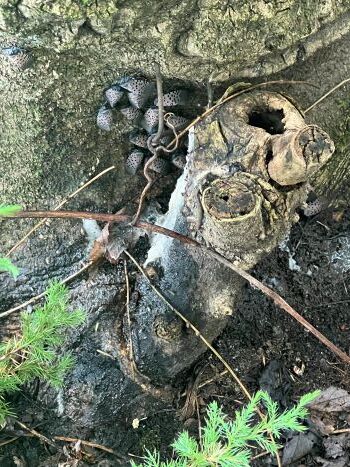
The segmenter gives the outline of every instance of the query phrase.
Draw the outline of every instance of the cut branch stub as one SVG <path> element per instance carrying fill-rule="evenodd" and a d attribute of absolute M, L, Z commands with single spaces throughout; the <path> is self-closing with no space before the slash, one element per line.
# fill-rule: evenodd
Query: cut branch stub
<path fill-rule="evenodd" d="M 272 158 L 268 163 L 268 172 L 271 178 L 280 185 L 284 186 L 297 184 L 306 181 L 330 158 L 334 151 L 334 144 L 326 133 L 315 125 L 309 125 L 297 131 L 290 130 L 281 135 L 274 136 L 271 143 L 272 149 Z"/>
<path fill-rule="evenodd" d="M 306 181 L 332 154 L 334 146 L 328 136 L 317 127 L 307 125 L 302 114 L 289 99 L 277 93 L 256 91 L 238 97 L 220 106 L 190 129 L 186 164 L 169 202 L 169 211 L 158 220 L 162 226 L 190 236 L 218 252 L 243 270 L 252 268 L 282 241 L 298 217 L 296 211 L 306 200 L 308 189 Z M 236 302 L 241 290 L 242 280 L 229 274 L 229 270 L 201 251 L 160 236 L 150 238 L 150 246 L 145 265 L 154 267 L 158 274 L 158 286 L 181 313 L 189 319 L 210 342 L 217 337 L 234 311 Z M 142 278 L 137 285 L 140 296 L 134 309 L 134 357 L 138 368 L 149 377 L 161 384 L 174 378 L 203 352 L 204 348 L 181 323 L 169 321 L 169 310 L 156 299 Z"/>
<path fill-rule="evenodd" d="M 275 222 L 281 210 L 285 211 L 285 202 L 280 205 L 274 203 L 279 200 L 276 189 L 260 178 L 251 174 L 240 172 L 228 178 L 218 178 L 209 183 L 204 190 L 201 198 L 204 214 L 202 228 L 202 235 L 206 243 L 232 260 L 238 260 L 241 266 L 248 268 L 255 264 L 260 253 L 268 251 L 275 246 L 275 242 L 279 239 L 278 232 L 271 233 L 281 227 Z"/>
<path fill-rule="evenodd" d="M 202 197 L 202 202 L 204 213 L 204 220 L 202 233 L 206 243 L 211 245 L 215 249 L 223 252 L 233 259 L 239 257 L 243 252 L 237 246 L 235 239 L 240 239 L 246 237 L 248 231 L 250 232 L 249 236 L 256 239 L 265 235 L 265 231 L 262 213 L 262 199 L 260 193 L 260 187 L 247 175 L 241 173 L 226 179 L 215 179 L 204 191 Z"/>

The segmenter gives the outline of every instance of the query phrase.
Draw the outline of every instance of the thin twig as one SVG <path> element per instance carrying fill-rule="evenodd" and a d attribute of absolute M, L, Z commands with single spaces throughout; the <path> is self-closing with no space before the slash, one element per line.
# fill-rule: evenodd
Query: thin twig
<path fill-rule="evenodd" d="M 156 73 L 155 71 L 156 77 L 157 88 L 158 110 L 158 128 L 157 132 L 152 139 L 152 143 L 156 146 L 160 139 L 163 133 L 164 127 L 164 107 L 163 86 L 160 66 L 157 62 L 156 67 Z"/>
<path fill-rule="evenodd" d="M 310 111 L 311 110 L 325 99 L 331 94 L 346 83 L 350 82 L 350 78 L 348 78 L 339 83 L 334 87 L 313 103 L 313 104 L 303 111 L 304 113 L 304 114 Z"/>
<path fill-rule="evenodd" d="M 266 451 L 265 451 L 261 453 L 252 457 L 251 460 L 255 460 L 259 458 L 263 457 L 269 454 L 271 454 L 270 452 Z"/>
<path fill-rule="evenodd" d="M 115 360 L 115 357 L 114 357 L 110 354 L 101 350 L 102 349 L 96 349 L 96 352 L 113 360 Z"/>
<path fill-rule="evenodd" d="M 350 428 L 345 428 L 343 429 L 338 429 L 333 431 L 329 433 L 330 435 L 339 434 L 346 433 L 350 433 Z"/>
<path fill-rule="evenodd" d="M 11 443 L 19 439 L 21 437 L 16 436 L 18 437 L 14 437 L 4 441 L 0 442 L 0 447 Z"/>
<path fill-rule="evenodd" d="M 225 367 L 231 375 L 247 398 L 251 401 L 251 396 L 245 386 L 227 362 L 222 356 L 210 343 L 200 332 L 198 328 L 196 327 L 180 312 L 164 297 L 157 287 L 155 287 L 151 281 L 146 273 L 134 257 L 125 249 L 124 252 L 132 261 L 140 272 L 145 278 L 149 284 L 152 289 L 158 296 L 181 320 L 185 322 L 186 326 L 190 328 L 202 341 L 221 362 Z"/>
<path fill-rule="evenodd" d="M 69 195 L 53 209 L 58 210 L 78 194 L 85 189 L 94 182 L 107 173 L 115 168 L 115 166 L 110 166 L 110 167 L 102 171 Z M 6 257 L 10 256 L 20 246 L 37 230 L 43 225 L 45 224 L 46 220 L 45 218 L 38 223 L 30 230 L 7 252 Z"/>
<path fill-rule="evenodd" d="M 221 377 L 227 374 L 228 373 L 227 370 L 225 370 L 223 371 L 217 375 L 210 379 L 209 379 L 198 385 L 198 389 L 200 389 L 211 383 L 216 381 L 217 380 Z"/>
<path fill-rule="evenodd" d="M 253 287 L 257 288 L 272 299 L 277 306 L 287 312 L 307 330 L 313 334 L 316 338 L 341 359 L 345 363 L 350 364 L 350 357 L 329 340 L 306 320 L 273 290 L 263 284 L 247 272 L 237 266 L 215 251 L 199 243 L 191 238 L 166 228 L 157 225 L 142 221 L 138 221 L 134 226 L 149 231 L 162 234 L 178 240 L 188 245 L 198 248 L 229 268 L 248 281 Z M 42 217 L 63 218 L 95 219 L 95 220 L 111 222 L 130 222 L 132 217 L 122 214 L 103 214 L 74 211 L 22 211 L 8 217 L 8 219 L 13 218 L 33 217 L 38 218 Z"/>
<path fill-rule="evenodd" d="M 202 429 L 200 415 L 199 406 L 198 397 L 196 394 L 195 401 L 196 408 L 198 423 L 198 427 L 199 441 L 201 447 L 202 445 Z"/>
<path fill-rule="evenodd" d="M 55 443 L 51 440 L 45 436 L 38 432 L 36 430 L 29 427 L 23 423 L 18 420 L 15 420 L 15 423 L 25 430 L 32 434 L 34 436 L 38 438 L 45 443 L 57 449 L 57 447 Z"/>
<path fill-rule="evenodd" d="M 132 219 L 130 215 L 122 214 L 96 213 L 84 211 L 21 211 L 11 216 L 7 216 L 6 219 L 23 218 L 51 218 L 74 219 L 91 219 L 103 222 L 123 222 L 130 223 Z M 195 246 L 201 245 L 194 240 L 181 234 L 157 225 L 142 221 L 138 221 L 135 225 L 135 227 L 151 231 L 157 233 L 161 233 L 170 237 L 175 238 L 187 244 Z"/>
<path fill-rule="evenodd" d="M 185 323 L 187 327 L 191 329 L 195 334 L 204 344 L 221 362 L 225 367 L 239 387 L 248 400 L 251 401 L 252 397 L 246 387 L 232 368 L 229 364 L 223 357 L 211 344 L 201 333 L 197 327 L 192 324 L 182 313 L 175 308 L 151 281 L 146 273 L 141 266 L 133 256 L 126 250 L 123 252 L 129 257 L 146 280 L 151 288 L 162 301 Z M 261 419 L 265 418 L 264 414 L 258 409 L 255 410 Z M 279 467 L 282 467 L 281 461 L 280 461 L 278 453 L 276 455 L 276 459 Z M 271 433 L 268 434 L 273 442 L 273 437 Z"/>
<path fill-rule="evenodd" d="M 0 318 L 6 317 L 14 312 L 15 312 L 24 308 L 42 298 L 46 296 L 46 292 L 44 292 L 19 305 L 4 312 L 0 313 Z M 65 284 L 69 282 L 77 277 L 89 268 L 93 263 L 94 262 L 89 262 L 76 272 L 61 281 L 61 284 Z"/>
<path fill-rule="evenodd" d="M 101 450 L 102 450 L 111 454 L 114 454 L 114 450 L 112 449 L 96 443 L 83 440 L 82 440 L 78 438 L 74 438 L 62 436 L 54 436 L 54 439 L 58 441 L 74 442 L 81 442 L 81 444 L 91 447 Z"/>
<path fill-rule="evenodd" d="M 127 266 L 127 262 L 128 261 L 124 260 L 124 269 L 126 285 L 126 311 L 128 324 L 129 342 L 129 357 L 131 362 L 133 363 L 132 368 L 133 377 L 135 380 L 135 371 L 134 356 L 132 338 L 131 329 L 130 308 L 130 289 L 128 273 Z"/>

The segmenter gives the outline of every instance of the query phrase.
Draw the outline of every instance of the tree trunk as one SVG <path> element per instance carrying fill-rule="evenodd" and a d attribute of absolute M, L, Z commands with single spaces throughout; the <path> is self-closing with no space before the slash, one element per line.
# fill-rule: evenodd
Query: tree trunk
<path fill-rule="evenodd" d="M 29 208 L 53 208 L 93 175 L 113 164 L 116 168 L 70 201 L 65 207 L 114 212 L 127 204 L 135 211 L 134 201 L 146 183 L 141 173 L 129 176 L 124 165 L 130 149 L 128 134 L 132 126 L 115 111 L 113 129 L 106 133 L 96 126 L 97 111 L 104 102 L 104 91 L 120 77 L 135 74 L 154 78 L 156 61 L 160 64 L 166 91 L 178 86 L 191 92 L 183 112 L 188 119 L 203 111 L 207 98 L 207 82 L 211 78 L 217 99 L 232 81 L 260 82 L 275 79 L 307 80 L 321 86 L 316 89 L 306 85 L 278 85 L 270 89 L 291 96 L 291 101 L 276 93 L 258 92 L 230 102 L 192 130 L 188 163 L 169 201 L 174 210 L 167 215 L 163 224 L 201 240 L 248 270 L 273 249 L 296 220 L 295 211 L 305 201 L 310 177 L 316 193 L 336 205 L 348 200 L 348 116 L 350 102 L 343 88 L 306 114 L 306 121 L 292 101 L 304 110 L 333 85 L 348 77 L 350 16 L 347 2 L 329 1 L 326 6 L 315 0 L 304 5 L 292 0 L 280 2 L 242 1 L 233 6 L 212 0 L 175 2 L 112 1 L 86 2 L 23 0 L 19 2 L 0 0 L 0 38 L 2 50 L 0 76 L 1 108 L 1 166 L 0 203 L 18 203 Z M 47 397 L 52 422 L 46 433 L 92 438 L 126 453 L 137 437 L 129 428 L 133 419 L 166 406 L 175 394 L 172 385 L 180 372 L 189 367 L 204 349 L 194 335 L 155 297 L 143 278 L 134 279 L 129 270 L 133 294 L 131 298 L 133 356 L 138 370 L 134 371 L 130 357 L 129 327 L 125 313 L 126 288 L 123 263 L 116 266 L 105 264 L 72 283 L 71 301 L 87 311 L 86 325 L 69 336 L 69 344 L 79 359 L 60 394 L 41 386 L 40 395 Z M 231 314 L 242 283 L 229 272 L 190 247 L 156 237 L 138 242 L 139 256 L 144 257 L 165 295 L 192 321 L 210 341 L 219 334 Z M 12 257 L 22 272 L 17 280 L 4 279 L 0 292 L 2 311 L 43 291 L 51 278 L 66 278 L 87 260 L 93 234 L 86 224 L 83 232 L 79 221 L 54 221 L 38 230 Z M 1 222 L 2 255 L 34 225 L 33 220 Z M 151 195 L 162 201 L 173 189 L 180 172 L 174 171 L 157 181 Z M 311 143 L 322 142 L 323 149 L 316 164 L 301 150 Z M 290 118 L 281 131 L 273 125 L 280 109 Z M 273 121 L 254 123 L 258 109 L 273 115 Z M 8 51 L 12 46 L 22 49 L 21 61 Z M 15 313 L 6 321 L 7 329 L 17 324 Z M 334 146 L 325 132 L 335 141 L 336 153 L 330 158 Z M 155 217 L 150 207 L 147 216 Z M 276 130 L 266 129 L 267 123 Z"/>

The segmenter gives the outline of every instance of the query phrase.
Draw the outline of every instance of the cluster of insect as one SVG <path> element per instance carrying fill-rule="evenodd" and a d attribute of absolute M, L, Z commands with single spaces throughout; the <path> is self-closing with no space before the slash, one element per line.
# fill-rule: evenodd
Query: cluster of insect
<path fill-rule="evenodd" d="M 132 125 L 133 129 L 129 135 L 129 140 L 133 147 L 126 160 L 126 170 L 134 176 L 143 166 L 152 155 L 149 149 L 149 138 L 158 131 L 159 117 L 158 101 L 155 83 L 143 77 L 138 76 L 134 77 L 125 77 L 119 80 L 105 91 L 106 102 L 100 108 L 97 115 L 97 126 L 104 131 L 112 131 L 114 115 L 115 111 L 119 111 L 126 120 Z M 185 128 L 190 123 L 188 119 L 172 112 L 174 108 L 180 108 L 185 105 L 188 97 L 187 91 L 178 88 L 163 95 L 163 105 L 166 113 L 165 126 L 158 143 L 165 147 L 173 141 L 175 134 Z M 182 170 L 186 163 L 186 149 L 183 142 L 170 156 L 159 157 L 149 165 L 150 169 L 162 175 L 168 174 L 173 166 Z"/>
<path fill-rule="evenodd" d="M 30 52 L 26 49 L 13 44 L 8 46 L 1 48 L 1 53 L 12 67 L 18 70 L 24 70 L 29 67 L 32 58 Z"/>

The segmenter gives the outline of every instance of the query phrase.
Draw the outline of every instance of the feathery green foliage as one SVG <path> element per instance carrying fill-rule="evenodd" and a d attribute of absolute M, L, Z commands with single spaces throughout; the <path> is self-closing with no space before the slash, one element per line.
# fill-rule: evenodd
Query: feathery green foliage
<path fill-rule="evenodd" d="M 12 262 L 9 258 L 4 258 L 0 257 L 0 272 L 9 272 L 15 279 L 19 274 L 19 270 Z"/>
<path fill-rule="evenodd" d="M 9 258 L 6 258 L 0 257 L 0 272 L 8 272 L 14 276 L 12 277 L 17 277 L 19 273 L 19 269 L 13 264 Z M 19 205 L 8 205 L 0 204 L 0 217 L 7 217 L 13 215 L 22 210 L 22 207 Z"/>
<path fill-rule="evenodd" d="M 8 205 L 0 204 L 0 217 L 8 217 L 13 215 L 22 210 L 22 207 L 19 205 Z"/>
<path fill-rule="evenodd" d="M 172 445 L 178 459 L 160 461 L 160 454 L 156 451 L 152 453 L 148 451 L 143 464 L 130 463 L 134 467 L 212 467 L 216 466 L 229 467 L 249 467 L 252 454 L 248 445 L 254 443 L 264 450 L 275 454 L 280 446 L 268 437 L 269 433 L 273 434 L 274 438 L 279 439 L 283 430 L 305 431 L 306 427 L 300 422 L 309 415 L 306 406 L 321 393 L 317 391 L 304 395 L 298 404 L 291 409 L 279 414 L 277 405 L 266 392 L 258 391 L 247 405 L 241 410 L 236 412 L 233 420 L 229 421 L 216 402 L 212 402 L 208 407 L 206 423 L 203 429 L 201 445 L 185 431 L 181 433 Z M 261 402 L 265 405 L 267 413 L 263 420 L 256 421 L 256 410 Z"/>
<path fill-rule="evenodd" d="M 72 356 L 68 354 L 58 357 L 56 352 L 64 341 L 64 331 L 69 327 L 75 327 L 84 321 L 84 312 L 78 311 L 68 312 L 68 293 L 66 287 L 60 283 L 56 282 L 50 285 L 46 293 L 47 299 L 43 306 L 37 307 L 33 313 L 22 313 L 21 318 L 21 325 L 22 329 L 21 336 L 12 338 L 7 342 L 0 344 L 0 425 L 11 412 L 4 400 L 4 395 L 18 390 L 22 384 L 36 377 L 47 381 L 57 388 L 63 384 L 63 376 L 72 367 L 74 360 Z"/>

